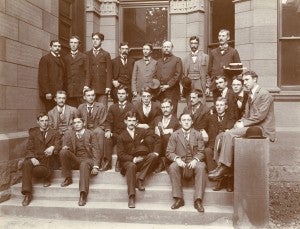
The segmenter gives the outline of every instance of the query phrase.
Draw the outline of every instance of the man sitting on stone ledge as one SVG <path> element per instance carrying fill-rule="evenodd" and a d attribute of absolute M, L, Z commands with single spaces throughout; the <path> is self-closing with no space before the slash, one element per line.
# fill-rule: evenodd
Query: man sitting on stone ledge
<path fill-rule="evenodd" d="M 51 164 L 52 160 L 52 155 L 58 153 L 61 147 L 59 134 L 56 130 L 49 128 L 49 116 L 45 113 L 40 113 L 37 117 L 37 121 L 38 127 L 31 128 L 29 131 L 29 136 L 26 151 L 26 156 L 22 166 L 22 194 L 25 195 L 23 200 L 22 205 L 25 206 L 29 205 L 32 199 L 32 176 L 44 178 L 44 182 L 43 186 L 47 187 L 51 185 L 52 166 Z"/>
<path fill-rule="evenodd" d="M 275 141 L 275 128 L 274 105 L 274 100 L 270 93 L 266 90 L 260 87 L 257 83 L 258 75 L 252 71 L 248 71 L 243 74 L 243 78 L 245 89 L 249 91 L 249 95 L 244 114 L 242 118 L 235 123 L 234 128 L 224 133 L 222 141 L 222 145 L 218 162 L 218 167 L 209 174 L 208 177 L 213 180 L 218 180 L 228 173 L 233 164 L 234 146 L 234 138 L 244 136 L 248 128 L 252 126 L 259 126 L 262 130 L 263 134 L 270 139 L 271 142 Z"/>

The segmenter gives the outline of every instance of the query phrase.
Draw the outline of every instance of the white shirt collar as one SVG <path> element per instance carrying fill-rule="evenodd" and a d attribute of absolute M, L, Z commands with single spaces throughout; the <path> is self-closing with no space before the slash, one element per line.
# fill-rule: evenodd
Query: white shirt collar
<path fill-rule="evenodd" d="M 251 90 L 252 95 L 251 93 L 252 99 L 253 97 L 253 96 L 257 90 L 259 86 L 260 85 L 255 85 Z"/>
<path fill-rule="evenodd" d="M 228 90 L 228 87 L 225 87 L 222 92 L 222 96 L 224 99 L 226 95 Z"/>
<path fill-rule="evenodd" d="M 76 134 L 80 134 L 82 137 L 85 132 L 85 128 L 84 128 L 80 131 L 76 131 Z"/>
<path fill-rule="evenodd" d="M 60 57 L 60 54 L 56 55 L 55 53 L 51 51 L 50 53 L 55 57 Z"/>

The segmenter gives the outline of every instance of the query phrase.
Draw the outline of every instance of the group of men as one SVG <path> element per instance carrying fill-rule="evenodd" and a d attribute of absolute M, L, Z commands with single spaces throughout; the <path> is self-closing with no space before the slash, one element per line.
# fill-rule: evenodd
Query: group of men
<path fill-rule="evenodd" d="M 153 47 L 150 43 L 143 46 L 143 58 L 137 61 L 128 57 L 129 49 L 127 42 L 119 44 L 120 55 L 111 61 L 109 53 L 100 48 L 105 36 L 100 33 L 92 33 L 93 49 L 84 54 L 78 51 L 80 40 L 76 35 L 70 38 L 70 53 L 61 59 L 59 52 L 60 46 L 59 41 L 51 41 L 50 46 L 50 53 L 40 59 L 39 78 L 40 94 L 48 113 L 40 113 L 37 118 L 38 127 L 30 129 L 26 157 L 23 164 L 23 174 L 22 191 L 24 195 L 23 206 L 27 206 L 32 198 L 32 176 L 43 177 L 45 187 L 50 186 L 52 170 L 61 166 L 64 180 L 60 186 L 65 187 L 73 183 L 71 169 L 80 169 L 79 189 L 80 193 L 78 204 L 83 207 L 87 201 L 90 175 L 97 175 L 99 171 L 105 171 L 112 168 L 112 153 L 116 148 L 117 156 L 116 171 L 120 171 L 122 175 L 126 176 L 128 189 L 128 208 L 135 208 L 136 187 L 139 191 L 145 191 L 144 181 L 149 174 L 167 170 L 172 184 L 172 193 L 174 200 L 171 209 L 177 209 L 184 205 L 181 178 L 188 179 L 194 178 L 195 182 L 194 206 L 197 211 L 203 212 L 203 197 L 207 171 L 210 179 L 219 181 L 213 190 L 220 190 L 225 184 L 227 191 L 233 191 L 233 141 L 235 137 L 243 136 L 250 126 L 259 126 L 264 134 L 274 141 L 275 137 L 273 98 L 269 93 L 258 85 L 256 72 L 250 71 L 229 79 L 223 67 L 240 62 L 238 51 L 228 46 L 229 31 L 221 30 L 219 34 L 219 47 L 211 51 L 210 57 L 199 50 L 199 38 L 195 36 L 190 38 L 191 51 L 182 62 L 180 58 L 173 55 L 173 43 L 165 40 L 162 49 L 162 58 L 156 61 L 151 56 Z M 181 92 L 180 83 L 185 91 L 187 105 L 181 115 L 177 119 L 177 107 Z M 212 91 L 214 106 L 208 107 L 206 103 L 206 97 Z M 115 103 L 108 107 L 108 98 L 109 94 Z"/>

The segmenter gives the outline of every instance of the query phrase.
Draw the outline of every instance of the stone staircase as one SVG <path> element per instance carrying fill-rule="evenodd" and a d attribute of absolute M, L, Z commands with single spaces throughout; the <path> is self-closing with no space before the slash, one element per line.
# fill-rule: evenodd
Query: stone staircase
<path fill-rule="evenodd" d="M 205 213 L 198 213 L 193 206 L 193 182 L 184 182 L 184 190 L 185 206 L 177 210 L 171 210 L 170 207 L 173 202 L 171 194 L 171 188 L 169 176 L 166 172 L 152 175 L 145 181 L 146 191 L 142 192 L 137 190 L 136 201 L 136 209 L 130 209 L 126 206 L 128 201 L 126 179 L 120 173 L 116 173 L 114 169 L 104 172 L 100 172 L 96 177 L 92 177 L 90 181 L 90 188 L 87 205 L 83 207 L 78 207 L 79 190 L 78 192 L 79 171 L 73 171 L 73 184 L 64 188 L 60 187 L 60 184 L 63 180 L 60 170 L 55 170 L 51 187 L 44 188 L 42 183 L 38 180 L 34 182 L 34 188 L 33 199 L 29 206 L 23 207 L 21 204 L 23 197 L 21 193 L 21 183 L 16 184 L 11 187 L 11 199 L 0 204 L 0 215 L 8 216 L 29 217 L 51 219 L 107 222 L 145 224 L 198 225 L 211 225 L 232 227 L 233 205 L 233 193 L 229 193 L 224 190 L 216 192 L 212 190 L 213 183 L 207 180 L 204 198 L 204 203 Z"/>

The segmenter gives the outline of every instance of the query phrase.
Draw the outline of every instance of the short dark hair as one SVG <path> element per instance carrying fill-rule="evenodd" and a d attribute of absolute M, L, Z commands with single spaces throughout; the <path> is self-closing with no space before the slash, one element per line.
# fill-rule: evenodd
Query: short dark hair
<path fill-rule="evenodd" d="M 172 100 L 168 98 L 164 98 L 161 103 L 162 104 L 167 102 L 168 103 L 172 106 L 173 106 L 173 104 Z"/>
<path fill-rule="evenodd" d="M 153 92 L 151 88 L 147 86 L 146 86 L 142 88 L 140 92 L 140 96 L 141 95 L 144 93 L 142 92 L 146 92 L 152 95 L 153 95 Z"/>
<path fill-rule="evenodd" d="M 190 94 L 194 93 L 197 94 L 198 97 L 203 97 L 203 93 L 202 90 L 198 89 L 193 89 L 190 93 Z"/>
<path fill-rule="evenodd" d="M 59 44 L 59 40 L 57 39 L 52 40 L 50 41 L 50 45 L 51 47 L 54 43 L 58 42 Z"/>
<path fill-rule="evenodd" d="M 233 77 L 232 82 L 235 80 L 237 80 L 241 82 L 243 86 L 243 80 L 241 75 L 238 75 Z"/>
<path fill-rule="evenodd" d="M 126 44 L 129 48 L 129 43 L 125 41 L 121 42 L 120 43 L 119 48 L 123 47 L 121 46 L 126 46 Z"/>
<path fill-rule="evenodd" d="M 249 75 L 253 78 L 258 78 L 258 76 L 254 71 L 248 70 L 250 71 L 245 71 L 247 72 L 243 73 L 243 76 L 248 75 Z"/>
<path fill-rule="evenodd" d="M 226 29 L 222 29 L 218 32 L 220 33 L 221 32 L 226 32 L 229 38 L 230 36 L 230 31 Z"/>
<path fill-rule="evenodd" d="M 129 118 L 133 118 L 133 117 L 137 118 L 136 112 L 132 111 L 128 111 L 125 116 L 125 119 Z"/>
<path fill-rule="evenodd" d="M 152 52 L 153 49 L 153 45 L 149 43 L 145 43 L 143 46 L 148 46 Z"/>
<path fill-rule="evenodd" d="M 82 117 L 79 115 L 75 115 L 72 120 L 79 119 L 84 123 L 84 121 L 83 117 Z"/>
<path fill-rule="evenodd" d="M 45 116 L 47 116 L 49 120 L 49 117 L 47 113 L 45 112 L 41 112 L 39 113 L 38 113 L 37 117 L 37 121 L 39 121 L 39 119 Z"/>
<path fill-rule="evenodd" d="M 228 81 L 226 77 L 227 76 L 221 75 L 217 76 L 216 75 L 215 81 L 219 79 L 223 79 L 226 83 Z"/>
<path fill-rule="evenodd" d="M 92 39 L 94 36 L 98 36 L 101 41 L 104 41 L 104 35 L 102 33 L 98 32 L 93 32 L 92 35 Z"/>
<path fill-rule="evenodd" d="M 66 91 L 60 90 L 58 91 L 57 91 L 55 96 L 56 98 L 57 94 L 65 94 L 67 97 L 67 95 Z"/>
<path fill-rule="evenodd" d="M 222 97 L 218 97 L 215 102 L 215 105 L 217 101 L 221 101 L 225 103 L 226 106 L 227 104 L 227 99 Z"/>
<path fill-rule="evenodd" d="M 80 36 L 74 35 L 73 34 L 70 38 L 70 40 L 74 38 L 78 40 L 78 41 L 80 45 L 81 41 L 79 37 Z"/>
<path fill-rule="evenodd" d="M 119 90 L 123 90 L 124 89 L 128 95 L 129 91 L 129 88 L 127 86 L 120 84 L 117 88 L 117 92 Z"/>
<path fill-rule="evenodd" d="M 194 36 L 190 37 L 189 41 L 191 42 L 193 40 L 197 40 L 198 44 L 200 41 L 200 40 L 198 36 Z"/>
<path fill-rule="evenodd" d="M 95 90 L 91 88 L 87 88 L 83 90 L 83 94 L 85 97 L 86 92 L 95 91 Z"/>
<path fill-rule="evenodd" d="M 180 114 L 179 119 L 181 122 L 181 117 L 184 115 L 189 115 L 192 119 L 192 114 L 188 112 L 182 112 L 184 113 Z"/>

